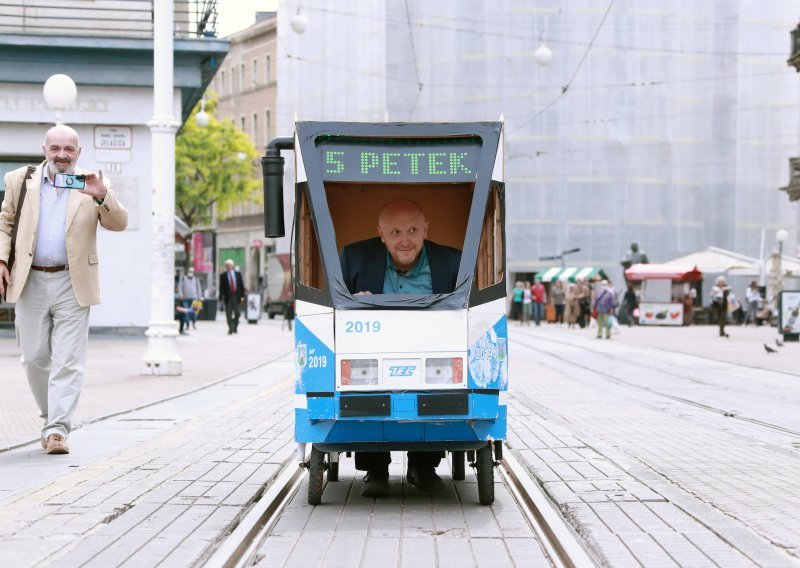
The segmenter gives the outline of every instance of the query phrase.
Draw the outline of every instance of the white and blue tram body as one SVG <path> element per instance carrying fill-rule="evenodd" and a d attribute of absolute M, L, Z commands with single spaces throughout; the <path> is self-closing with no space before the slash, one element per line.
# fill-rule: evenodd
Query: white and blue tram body
<path fill-rule="evenodd" d="M 276 163 L 277 149 L 294 148 L 296 177 L 294 230 L 295 332 L 295 436 L 302 461 L 307 444 L 312 444 L 312 461 L 326 459 L 311 472 L 313 482 L 323 469 L 338 471 L 338 453 L 355 451 L 428 450 L 453 452 L 455 473 L 466 452 L 476 463 L 479 477 L 491 479 L 493 467 L 506 437 L 508 379 L 502 123 L 388 124 L 297 122 L 295 137 L 273 145 L 266 159 Z M 356 295 L 345 286 L 340 259 L 341 249 L 349 243 L 376 236 L 378 212 L 386 202 L 402 196 L 419 202 L 429 221 L 428 240 L 462 250 L 456 285 L 449 293 L 413 295 L 388 294 Z M 279 171 L 264 165 L 266 191 L 269 170 L 276 177 Z M 491 502 L 493 494 L 480 499 Z"/>

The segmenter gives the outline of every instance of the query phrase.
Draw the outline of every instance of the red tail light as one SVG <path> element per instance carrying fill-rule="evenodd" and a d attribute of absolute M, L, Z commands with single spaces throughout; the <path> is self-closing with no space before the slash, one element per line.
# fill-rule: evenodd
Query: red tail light
<path fill-rule="evenodd" d="M 341 360 L 341 385 L 350 385 L 351 371 L 351 360 Z"/>
<path fill-rule="evenodd" d="M 463 360 L 460 358 L 453 358 L 453 384 L 458 384 L 462 383 L 463 379 Z"/>

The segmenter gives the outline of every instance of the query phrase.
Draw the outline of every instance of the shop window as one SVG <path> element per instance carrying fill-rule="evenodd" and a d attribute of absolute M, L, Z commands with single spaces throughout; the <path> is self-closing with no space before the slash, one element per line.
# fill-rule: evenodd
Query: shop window
<path fill-rule="evenodd" d="M 503 221 L 501 208 L 500 189 L 497 185 L 493 185 L 490 193 L 485 217 L 482 228 L 476 270 L 477 289 L 484 289 L 502 282 L 504 277 L 503 268 L 504 251 L 503 246 Z"/>
<path fill-rule="evenodd" d="M 301 285 L 320 290 L 324 289 L 326 285 L 324 271 L 314 222 L 309 204 L 307 189 L 300 192 L 297 216 L 298 221 L 297 228 L 296 262 L 299 281 Z"/>

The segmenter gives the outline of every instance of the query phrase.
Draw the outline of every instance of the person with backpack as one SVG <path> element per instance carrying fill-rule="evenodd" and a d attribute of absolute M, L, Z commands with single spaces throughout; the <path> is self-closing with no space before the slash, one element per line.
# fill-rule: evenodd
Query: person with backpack
<path fill-rule="evenodd" d="M 616 294 L 609 281 L 603 280 L 593 302 L 592 308 L 597 314 L 597 321 L 598 327 L 597 334 L 597 338 L 602 338 L 604 332 L 606 340 L 611 338 L 611 322 L 609 318 L 613 316 L 617 306 Z"/>

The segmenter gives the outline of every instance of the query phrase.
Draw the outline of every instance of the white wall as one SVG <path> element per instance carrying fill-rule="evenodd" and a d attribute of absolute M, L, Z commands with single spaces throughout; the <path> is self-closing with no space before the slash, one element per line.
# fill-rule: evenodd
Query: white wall
<path fill-rule="evenodd" d="M 79 85 L 76 105 L 64 113 L 64 122 L 78 130 L 82 151 L 77 165 L 90 170 L 104 169 L 104 173 L 110 168 L 94 146 L 94 130 L 97 125 L 130 126 L 132 134 L 129 157 L 118 153 L 118 172 L 108 175 L 117 196 L 129 212 L 129 227 L 121 234 L 100 229 L 98 236 L 100 263 L 101 304 L 92 308 L 90 326 L 129 327 L 147 327 L 150 313 L 151 218 L 151 142 L 149 129 L 146 125 L 153 115 L 153 93 L 149 88 L 97 87 Z M 54 113 L 47 109 L 42 97 L 42 85 L 4 84 L 0 97 L 0 141 L 0 157 L 41 156 L 44 135 L 54 119 Z M 177 90 L 174 97 L 174 116 L 181 117 L 180 98 Z"/>

